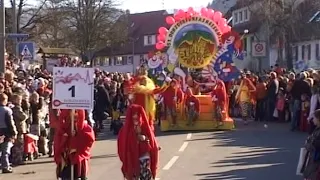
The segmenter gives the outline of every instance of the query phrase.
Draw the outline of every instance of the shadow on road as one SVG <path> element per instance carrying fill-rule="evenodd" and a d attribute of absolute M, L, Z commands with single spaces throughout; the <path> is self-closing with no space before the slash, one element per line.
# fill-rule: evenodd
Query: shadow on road
<path fill-rule="evenodd" d="M 286 126 L 287 125 L 271 124 L 268 129 L 259 126 L 254 125 L 250 127 L 239 126 L 238 130 L 224 133 L 222 132 L 217 132 L 213 133 L 211 138 L 217 141 L 212 148 L 221 147 L 226 147 L 247 148 L 243 151 L 234 153 L 222 160 L 212 163 L 211 167 L 215 169 L 215 173 L 206 173 L 196 174 L 200 180 L 278 180 L 301 180 L 301 177 L 295 175 L 296 167 L 301 146 L 305 140 L 306 134 L 289 132 Z"/>

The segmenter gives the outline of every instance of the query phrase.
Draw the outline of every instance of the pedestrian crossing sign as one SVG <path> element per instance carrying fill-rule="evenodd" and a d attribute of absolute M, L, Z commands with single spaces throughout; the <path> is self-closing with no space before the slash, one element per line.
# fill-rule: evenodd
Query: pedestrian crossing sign
<path fill-rule="evenodd" d="M 21 53 L 21 55 L 25 58 L 32 58 L 33 56 L 30 51 L 27 45 L 25 45 Z"/>
<path fill-rule="evenodd" d="M 20 42 L 18 45 L 18 52 L 21 56 L 23 60 L 27 60 L 31 61 L 35 60 L 35 43 L 33 42 Z"/>

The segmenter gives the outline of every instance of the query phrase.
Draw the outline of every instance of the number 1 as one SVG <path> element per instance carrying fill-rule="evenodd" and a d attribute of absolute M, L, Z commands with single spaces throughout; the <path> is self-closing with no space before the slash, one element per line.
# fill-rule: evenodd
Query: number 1
<path fill-rule="evenodd" d="M 69 91 L 71 91 L 71 97 L 75 97 L 75 85 L 71 86 L 68 90 Z"/>

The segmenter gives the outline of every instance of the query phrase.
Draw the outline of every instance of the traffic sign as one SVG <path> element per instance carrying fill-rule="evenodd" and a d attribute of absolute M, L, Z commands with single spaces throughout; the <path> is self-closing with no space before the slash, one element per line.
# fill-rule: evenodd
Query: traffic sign
<path fill-rule="evenodd" d="M 53 98 L 52 105 L 53 109 L 93 109 L 94 95 L 94 68 L 81 68 L 59 67 L 53 67 Z"/>
<path fill-rule="evenodd" d="M 265 57 L 266 55 L 266 43 L 264 42 L 252 42 L 252 56 L 255 57 Z"/>
<path fill-rule="evenodd" d="M 18 49 L 19 55 L 21 55 L 23 60 L 27 60 L 31 61 L 35 59 L 35 43 L 33 42 L 20 42 L 18 45 Z"/>

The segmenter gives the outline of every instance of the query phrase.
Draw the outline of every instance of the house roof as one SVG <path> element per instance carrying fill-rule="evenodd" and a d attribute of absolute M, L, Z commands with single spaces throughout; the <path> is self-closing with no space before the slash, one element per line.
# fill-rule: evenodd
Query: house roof
<path fill-rule="evenodd" d="M 74 53 L 71 49 L 65 48 L 40 48 L 38 52 L 38 53 L 47 54 L 54 54 L 69 55 L 74 55 Z"/>
<path fill-rule="evenodd" d="M 154 46 L 144 46 L 144 35 L 154 35 L 158 34 L 158 28 L 162 26 L 168 27 L 165 21 L 166 18 L 169 14 L 164 10 L 159 10 L 161 11 L 156 11 L 140 13 L 132 14 L 126 14 L 128 21 L 128 25 L 129 30 L 128 35 L 128 40 L 126 43 L 118 45 L 108 46 L 96 52 L 96 57 L 103 56 L 121 55 L 134 54 L 145 54 L 153 50 L 154 50 Z"/>

